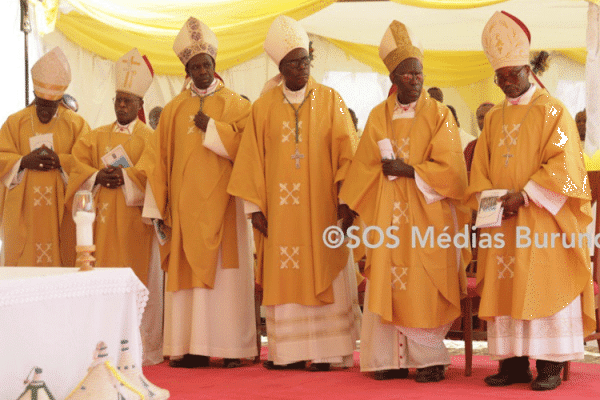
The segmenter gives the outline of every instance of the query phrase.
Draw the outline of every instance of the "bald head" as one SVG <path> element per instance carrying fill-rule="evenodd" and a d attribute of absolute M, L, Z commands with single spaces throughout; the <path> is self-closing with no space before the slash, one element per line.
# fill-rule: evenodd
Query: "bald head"
<path fill-rule="evenodd" d="M 581 141 L 584 141 L 586 136 L 586 122 L 587 120 L 586 111 L 584 108 L 584 110 L 577 113 L 575 117 L 575 120 Z"/>
<path fill-rule="evenodd" d="M 431 97 L 438 101 L 438 102 L 443 103 L 443 94 L 442 90 L 438 87 L 432 87 L 427 90 L 427 91 L 430 96 Z"/>
<path fill-rule="evenodd" d="M 476 115 L 478 126 L 481 132 L 482 128 L 483 130 L 484 118 L 485 116 L 494 105 L 493 103 L 485 102 L 487 103 L 483 103 L 477 108 L 476 113 Z"/>

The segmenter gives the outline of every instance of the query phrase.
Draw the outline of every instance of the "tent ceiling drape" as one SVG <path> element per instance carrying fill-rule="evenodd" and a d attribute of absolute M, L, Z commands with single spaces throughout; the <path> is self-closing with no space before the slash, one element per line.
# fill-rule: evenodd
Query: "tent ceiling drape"
<path fill-rule="evenodd" d="M 421 40 L 426 53 L 426 73 L 430 84 L 444 87 L 470 84 L 490 76 L 492 72 L 481 50 L 480 33 L 489 16 L 495 11 L 501 9 L 514 13 L 524 20 L 532 32 L 532 49 L 558 50 L 578 62 L 585 61 L 585 26 L 587 2 L 583 0 L 409 0 L 346 2 L 307 0 L 282 0 L 275 2 L 256 0 L 176 0 L 60 0 L 61 9 L 55 26 L 68 38 L 89 51 L 109 60 L 115 60 L 132 47 L 137 47 L 152 60 L 158 74 L 181 75 L 181 67 L 171 48 L 175 35 L 189 15 L 200 16 L 217 34 L 220 43 L 217 66 L 220 71 L 240 64 L 262 53 L 262 44 L 269 26 L 275 16 L 283 13 L 299 19 L 308 32 L 327 39 L 350 55 L 381 73 L 387 73 L 377 54 L 377 46 L 388 24 L 394 19 L 406 22 Z M 51 5 L 59 0 L 45 0 L 48 11 L 55 10 Z"/>

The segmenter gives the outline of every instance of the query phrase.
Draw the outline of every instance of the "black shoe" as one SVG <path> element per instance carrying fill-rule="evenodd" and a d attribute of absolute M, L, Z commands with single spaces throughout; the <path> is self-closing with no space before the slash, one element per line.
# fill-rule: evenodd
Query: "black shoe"
<path fill-rule="evenodd" d="M 445 370 L 443 365 L 438 365 L 422 368 L 417 368 L 417 373 L 415 381 L 420 383 L 437 382 L 445 379 Z"/>
<path fill-rule="evenodd" d="M 242 366 L 241 360 L 236 358 L 234 359 L 229 358 L 225 358 L 224 360 L 223 358 L 223 368 L 237 368 Z"/>
<path fill-rule="evenodd" d="M 531 382 L 533 378 L 529 365 L 528 357 L 524 356 L 525 357 L 514 357 L 499 361 L 499 371 L 497 374 L 488 376 L 484 379 L 485 383 L 490 386 L 505 386 L 517 383 L 527 383 Z"/>
<path fill-rule="evenodd" d="M 308 369 L 308 371 L 315 372 L 322 372 L 329 371 L 330 369 L 330 363 L 311 363 Z"/>
<path fill-rule="evenodd" d="M 306 368 L 306 363 L 305 361 L 301 361 L 289 364 L 279 365 L 274 364 L 273 361 L 266 361 L 262 364 L 266 369 L 273 370 L 302 370 Z"/>
<path fill-rule="evenodd" d="M 540 391 L 547 390 L 552 390 L 558 387 L 562 381 L 560 376 L 564 363 L 562 362 L 555 362 L 543 360 L 536 360 L 536 367 L 538 374 L 536 378 L 531 385 L 532 390 Z"/>
<path fill-rule="evenodd" d="M 373 374 L 373 379 L 378 380 L 404 379 L 408 377 L 409 370 L 405 368 L 400 369 L 392 369 L 376 371 Z"/>
<path fill-rule="evenodd" d="M 171 360 L 169 362 L 169 366 L 175 368 L 190 368 L 209 367 L 209 357 L 207 356 L 194 355 L 190 354 L 185 354 L 182 358 Z"/>

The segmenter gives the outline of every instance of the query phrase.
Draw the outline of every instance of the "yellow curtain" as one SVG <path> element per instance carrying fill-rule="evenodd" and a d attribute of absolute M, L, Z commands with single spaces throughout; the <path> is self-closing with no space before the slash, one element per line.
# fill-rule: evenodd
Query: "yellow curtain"
<path fill-rule="evenodd" d="M 298 20 L 310 15 L 335 2 L 335 0 L 280 0 L 276 2 L 268 2 L 256 0 L 227 0 L 204 2 L 181 0 L 167 3 L 150 0 L 133 0 L 120 7 L 120 0 L 106 0 L 102 2 L 88 2 L 81 0 L 69 0 L 76 10 L 59 16 L 56 26 L 65 36 L 87 50 L 107 59 L 116 60 L 133 47 L 137 47 L 141 53 L 147 55 L 157 74 L 180 75 L 184 74 L 182 65 L 172 50 L 174 38 L 189 16 L 195 16 L 208 25 L 217 35 L 219 42 L 217 61 L 217 70 L 224 70 L 244 62 L 262 53 L 264 40 L 269 27 L 275 17 L 284 14 Z"/>
<path fill-rule="evenodd" d="M 570 59 L 581 64 L 586 64 L 587 53 L 587 49 L 583 48 L 574 48 L 570 49 L 563 49 L 555 50 Z"/>
<path fill-rule="evenodd" d="M 504 2 L 508 0 L 390 0 L 400 4 L 419 7 L 426 8 L 449 9 L 459 9 L 474 8 L 486 6 Z"/>
<path fill-rule="evenodd" d="M 430 86 L 438 86 L 445 87 L 470 85 L 493 76 L 493 71 L 483 51 L 424 51 L 424 63 L 425 85 Z M 368 65 L 376 71 L 385 75 L 389 73 L 378 55 L 378 47 L 325 38 L 341 49 L 348 55 Z"/>

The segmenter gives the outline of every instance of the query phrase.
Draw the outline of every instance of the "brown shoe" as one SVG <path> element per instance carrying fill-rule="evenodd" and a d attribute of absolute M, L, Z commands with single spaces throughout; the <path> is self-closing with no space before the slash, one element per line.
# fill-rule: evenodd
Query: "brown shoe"
<path fill-rule="evenodd" d="M 417 374 L 415 380 L 417 382 L 422 383 L 437 382 L 445 379 L 445 370 L 443 365 L 436 365 L 432 366 L 423 368 L 417 368 Z"/>
<path fill-rule="evenodd" d="M 223 360 L 223 368 L 237 368 L 242 366 L 241 360 L 236 358 L 237 359 L 226 358 L 224 359 Z"/>
<path fill-rule="evenodd" d="M 315 372 L 322 372 L 329 371 L 330 369 L 330 363 L 311 363 L 308 369 L 308 371 Z"/>
<path fill-rule="evenodd" d="M 560 376 L 564 363 L 562 362 L 555 362 L 543 360 L 536 360 L 536 367 L 538 374 L 536 378 L 531 385 L 532 390 L 539 391 L 552 390 L 558 387 L 562 381 Z"/>
<path fill-rule="evenodd" d="M 273 370 L 302 370 L 306 368 L 306 363 L 305 361 L 301 361 L 289 364 L 279 365 L 274 364 L 273 361 L 266 361 L 262 364 L 266 369 Z"/>
<path fill-rule="evenodd" d="M 532 381 L 532 374 L 529 365 L 529 360 L 527 356 L 521 357 L 514 357 L 499 361 L 499 372 L 493 375 L 487 376 L 484 380 L 487 385 L 497 387 L 510 385 L 516 383 L 528 383 Z"/>
<path fill-rule="evenodd" d="M 376 371 L 373 374 L 373 379 L 378 380 L 404 379 L 408 377 L 409 370 L 405 368 L 400 369 L 392 369 Z"/>
<path fill-rule="evenodd" d="M 185 354 L 182 358 L 171 360 L 169 362 L 169 366 L 175 368 L 190 368 L 209 367 L 209 357 L 207 356 L 194 355 L 190 354 Z"/>

